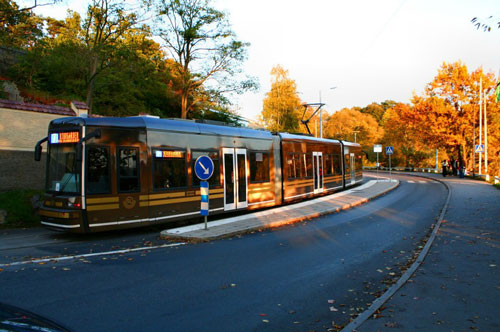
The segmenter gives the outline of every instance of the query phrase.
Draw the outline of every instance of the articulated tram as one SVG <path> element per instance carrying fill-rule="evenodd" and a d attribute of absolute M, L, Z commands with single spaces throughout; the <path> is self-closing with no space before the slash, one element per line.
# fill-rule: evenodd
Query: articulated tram
<path fill-rule="evenodd" d="M 48 136 L 36 144 L 35 159 L 40 161 L 41 145 L 47 141 L 46 191 L 40 213 L 43 225 L 52 229 L 83 233 L 135 227 L 200 216 L 200 182 L 194 173 L 194 161 L 201 155 L 208 155 L 214 163 L 214 173 L 209 182 L 210 215 L 237 210 L 255 209 L 284 204 L 340 190 L 362 181 L 362 158 L 360 144 L 296 135 L 178 120 L 163 119 L 147 116 L 123 118 L 92 118 L 72 117 L 53 120 L 49 125 Z"/>

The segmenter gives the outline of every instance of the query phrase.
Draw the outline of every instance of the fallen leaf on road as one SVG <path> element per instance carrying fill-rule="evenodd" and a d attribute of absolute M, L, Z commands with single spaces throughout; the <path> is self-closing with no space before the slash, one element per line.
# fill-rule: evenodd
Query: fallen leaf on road
<path fill-rule="evenodd" d="M 338 310 L 338 308 L 337 310 L 334 306 L 330 306 L 330 311 L 335 312 L 339 311 Z"/>
<path fill-rule="evenodd" d="M 62 268 L 62 270 L 67 271 L 72 270 L 69 268 L 64 267 L 66 268 Z"/>
<path fill-rule="evenodd" d="M 264 313 L 260 313 L 262 314 L 260 314 L 258 315 L 264 317 L 268 315 Z"/>
<path fill-rule="evenodd" d="M 376 270 L 378 271 L 376 272 L 383 273 L 383 270 L 379 269 Z"/>
<path fill-rule="evenodd" d="M 329 305 L 330 304 L 332 304 L 336 301 L 332 299 L 328 300 Z"/>
<path fill-rule="evenodd" d="M 269 323 L 269 320 L 262 320 L 262 322 L 267 323 Z"/>

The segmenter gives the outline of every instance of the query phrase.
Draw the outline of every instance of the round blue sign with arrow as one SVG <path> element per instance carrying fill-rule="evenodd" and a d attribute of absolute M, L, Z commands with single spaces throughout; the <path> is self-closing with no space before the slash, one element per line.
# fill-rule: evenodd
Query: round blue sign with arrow
<path fill-rule="evenodd" d="M 199 157 L 198 157 L 195 162 L 195 166 L 194 168 L 196 176 L 202 181 L 205 181 L 209 179 L 213 175 L 214 169 L 214 164 L 212 160 L 209 156 L 204 155 Z"/>

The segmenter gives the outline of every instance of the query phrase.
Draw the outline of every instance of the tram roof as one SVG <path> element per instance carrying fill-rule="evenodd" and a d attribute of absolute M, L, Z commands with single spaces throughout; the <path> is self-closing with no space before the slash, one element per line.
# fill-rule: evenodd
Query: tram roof
<path fill-rule="evenodd" d="M 66 125 L 90 126 L 137 129 L 152 130 L 198 134 L 213 135 L 217 135 L 252 138 L 271 139 L 273 135 L 268 131 L 251 129 L 239 127 L 234 127 L 202 123 L 186 120 L 179 120 L 167 119 L 145 116 L 135 116 L 131 117 L 100 117 L 92 118 L 72 117 L 56 119 L 50 123 L 55 127 Z"/>
<path fill-rule="evenodd" d="M 284 133 L 279 133 L 282 139 L 295 140 L 306 140 L 318 142 L 329 143 L 340 143 L 340 141 L 331 139 L 319 138 L 313 136 Z"/>

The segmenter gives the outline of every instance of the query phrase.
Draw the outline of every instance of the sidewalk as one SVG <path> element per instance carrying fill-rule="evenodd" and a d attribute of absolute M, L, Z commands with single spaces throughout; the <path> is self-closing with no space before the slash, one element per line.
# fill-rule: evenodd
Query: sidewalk
<path fill-rule="evenodd" d="M 394 331 L 500 331 L 500 280 L 498 276 L 500 265 L 500 190 L 485 182 L 454 177 L 440 177 L 436 175 L 424 175 L 444 181 L 450 187 L 451 197 L 441 226 L 426 258 L 409 280 L 383 305 L 382 310 L 356 328 L 357 332 Z"/>
<path fill-rule="evenodd" d="M 372 180 L 358 187 L 355 187 L 349 190 L 298 203 L 256 212 L 239 216 L 208 222 L 208 230 L 204 229 L 204 223 L 173 229 L 165 230 L 161 232 L 161 237 L 167 239 L 205 241 L 226 237 L 257 230 L 277 227 L 310 219 L 323 215 L 338 212 L 365 203 L 394 189 L 400 184 L 395 180 L 385 180 Z"/>

